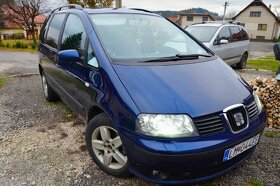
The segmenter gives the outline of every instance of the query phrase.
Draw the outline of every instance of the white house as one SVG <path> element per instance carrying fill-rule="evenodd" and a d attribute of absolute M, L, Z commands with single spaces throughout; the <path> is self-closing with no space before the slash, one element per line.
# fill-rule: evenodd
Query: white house
<path fill-rule="evenodd" d="M 183 28 L 184 28 L 193 24 L 201 23 L 209 21 L 213 21 L 215 20 L 213 16 L 209 13 L 179 13 L 179 20 L 176 22 Z"/>
<path fill-rule="evenodd" d="M 267 7 L 262 0 L 255 0 L 252 2 L 234 17 L 233 20 L 235 20 L 245 26 L 246 30 L 247 30 L 250 38 L 252 39 L 269 40 L 273 40 L 279 38 L 280 32 L 280 20 L 271 10 L 271 6 Z"/>

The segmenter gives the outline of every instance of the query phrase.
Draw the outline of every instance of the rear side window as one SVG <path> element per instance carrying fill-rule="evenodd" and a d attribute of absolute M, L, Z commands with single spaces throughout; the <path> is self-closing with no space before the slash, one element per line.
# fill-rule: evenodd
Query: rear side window
<path fill-rule="evenodd" d="M 70 14 L 67 19 L 65 26 L 64 32 L 63 33 L 61 45 L 61 50 L 74 49 L 75 49 L 79 52 L 80 56 L 83 56 L 86 38 L 86 33 L 81 20 L 78 16 L 71 14 Z"/>
<path fill-rule="evenodd" d="M 65 14 L 56 14 L 52 19 L 52 20 L 49 27 L 46 40 L 46 44 L 47 44 L 52 47 L 56 49 L 57 49 L 59 37 L 62 26 L 65 16 Z"/>
<path fill-rule="evenodd" d="M 230 27 L 231 32 L 232 36 L 232 40 L 233 42 L 238 41 L 242 40 L 241 39 L 241 33 L 239 32 L 241 32 L 239 28 L 236 26 L 232 27 Z"/>
<path fill-rule="evenodd" d="M 219 40 L 224 40 L 222 39 L 227 40 L 230 42 L 231 36 L 230 32 L 229 27 L 227 27 L 223 28 L 220 32 L 218 38 L 219 36 Z"/>
<path fill-rule="evenodd" d="M 244 29 L 241 29 L 240 35 L 241 33 L 241 39 L 244 40 L 249 40 L 249 37 L 247 33 Z"/>

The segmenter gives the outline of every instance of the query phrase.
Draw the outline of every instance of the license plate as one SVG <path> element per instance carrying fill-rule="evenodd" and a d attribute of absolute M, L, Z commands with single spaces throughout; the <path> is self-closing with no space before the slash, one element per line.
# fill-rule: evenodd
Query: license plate
<path fill-rule="evenodd" d="M 260 134 L 259 134 L 255 136 L 235 146 L 226 150 L 225 151 L 223 161 L 227 161 L 235 157 L 245 151 L 251 148 L 256 145 L 257 145 L 257 144 L 259 140 Z"/>

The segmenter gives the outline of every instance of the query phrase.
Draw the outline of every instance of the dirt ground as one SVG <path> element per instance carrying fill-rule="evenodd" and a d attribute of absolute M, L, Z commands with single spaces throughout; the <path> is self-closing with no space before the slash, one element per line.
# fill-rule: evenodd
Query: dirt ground
<path fill-rule="evenodd" d="M 155 185 L 132 176 L 132 177 L 120 179 L 105 174 L 92 162 L 85 148 L 84 135 L 84 131 L 85 127 L 63 103 L 47 103 L 43 97 L 39 75 L 17 78 L 10 78 L 5 86 L 0 89 L 0 181 L 0 185 L 100 185 Z M 242 165 L 223 176 L 207 182 L 196 184 L 197 185 L 256 185 L 260 184 L 269 185 L 280 185 L 280 137 L 271 138 L 264 135 L 261 139 L 260 143 L 252 157 Z M 246 79 L 255 78 L 255 76 L 242 71 L 239 73 Z"/>

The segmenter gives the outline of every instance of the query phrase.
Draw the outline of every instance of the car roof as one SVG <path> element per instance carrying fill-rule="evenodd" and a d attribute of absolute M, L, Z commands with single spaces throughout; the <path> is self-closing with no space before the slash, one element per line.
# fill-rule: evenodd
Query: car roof
<path fill-rule="evenodd" d="M 236 24 L 223 23 L 225 24 L 221 23 L 200 23 L 198 24 L 194 24 L 189 26 L 194 27 L 199 26 L 197 27 L 202 26 L 216 27 L 227 26 L 241 26 Z"/>

